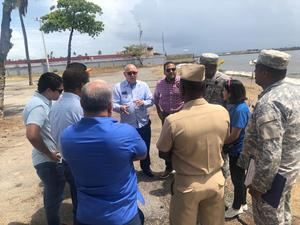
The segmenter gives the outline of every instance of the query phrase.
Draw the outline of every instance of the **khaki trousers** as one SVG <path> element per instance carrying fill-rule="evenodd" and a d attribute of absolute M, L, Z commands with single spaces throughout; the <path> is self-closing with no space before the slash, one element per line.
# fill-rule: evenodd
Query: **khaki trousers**
<path fill-rule="evenodd" d="M 176 175 L 174 184 L 173 189 L 173 194 L 171 198 L 170 209 L 170 225 L 196 225 L 199 221 L 201 225 L 224 225 L 224 212 L 225 208 L 224 203 L 224 186 L 225 180 L 221 171 L 221 170 L 212 175 L 198 176 L 190 176 L 186 177 L 178 175 Z"/>

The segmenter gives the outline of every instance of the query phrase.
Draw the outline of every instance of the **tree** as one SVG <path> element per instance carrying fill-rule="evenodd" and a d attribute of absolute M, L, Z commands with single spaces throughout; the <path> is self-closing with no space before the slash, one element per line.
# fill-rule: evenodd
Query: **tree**
<path fill-rule="evenodd" d="M 142 56 L 145 55 L 145 54 L 147 50 L 147 45 L 144 44 L 138 45 L 133 44 L 131 45 L 123 47 L 126 49 L 122 52 L 124 52 L 124 54 L 131 55 L 129 56 L 136 57 L 139 61 L 142 66 L 143 65 Z"/>
<path fill-rule="evenodd" d="M 51 12 L 45 16 L 41 17 L 42 23 L 41 30 L 47 33 L 55 32 L 70 31 L 68 45 L 67 64 L 69 64 L 71 60 L 71 44 L 74 31 L 78 31 L 80 33 L 86 33 L 93 38 L 101 33 L 104 29 L 104 24 L 100 21 L 96 21 L 96 14 L 101 15 L 102 11 L 101 7 L 93 3 L 89 2 L 85 0 L 58 0 L 56 7 L 50 7 Z"/>
<path fill-rule="evenodd" d="M 28 47 L 28 43 L 26 29 L 24 23 L 23 17 L 25 17 L 27 13 L 28 1 L 29 0 L 17 0 L 16 3 L 16 7 L 18 8 L 20 21 L 21 23 L 22 31 L 24 40 L 24 44 L 25 50 L 26 58 L 28 69 L 29 85 L 33 85 L 32 78 L 32 70 L 30 60 Z"/>
<path fill-rule="evenodd" d="M 5 71 L 5 62 L 9 51 L 12 47 L 12 43 L 10 42 L 12 34 L 12 30 L 10 27 L 11 17 L 11 13 L 15 6 L 14 1 L 10 0 L 6 0 L 3 2 L 2 17 L 1 27 L 0 44 L 0 117 L 3 117 L 4 113 L 4 98 L 5 80 L 6 76 Z"/>

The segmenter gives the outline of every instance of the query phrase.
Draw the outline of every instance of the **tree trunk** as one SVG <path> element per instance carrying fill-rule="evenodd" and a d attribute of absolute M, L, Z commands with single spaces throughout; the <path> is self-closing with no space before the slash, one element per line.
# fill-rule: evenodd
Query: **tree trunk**
<path fill-rule="evenodd" d="M 22 15 L 20 10 L 19 9 L 19 14 L 22 30 L 23 34 L 24 42 L 26 57 L 27 64 L 28 68 L 28 75 L 29 81 L 29 85 L 33 85 L 32 78 L 32 72 L 30 60 L 28 47 L 28 43 L 26 31 L 23 19 L 23 15 Z"/>
<path fill-rule="evenodd" d="M 137 57 L 138 61 L 140 62 L 141 66 L 143 66 L 143 62 L 142 57 Z"/>
<path fill-rule="evenodd" d="M 70 34 L 68 44 L 68 51 L 67 62 L 67 66 L 70 64 L 71 60 L 71 46 L 72 38 L 74 30 L 72 27 Z"/>
<path fill-rule="evenodd" d="M 11 13 L 13 9 L 13 6 L 12 1 L 8 0 L 3 1 L 2 18 L 1 28 L 0 45 L 0 117 L 3 117 L 4 113 L 4 100 L 5 80 L 5 63 L 7 56 L 8 53 L 12 46 L 10 42 L 12 31 L 10 28 L 11 17 Z"/>

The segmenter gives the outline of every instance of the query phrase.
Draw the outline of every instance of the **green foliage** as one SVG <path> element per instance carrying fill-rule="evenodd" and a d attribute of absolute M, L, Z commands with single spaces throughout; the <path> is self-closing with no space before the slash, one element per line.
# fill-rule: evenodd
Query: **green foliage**
<path fill-rule="evenodd" d="M 22 16 L 26 16 L 27 12 L 28 2 L 28 0 L 16 0 L 16 6 L 20 12 L 20 13 Z"/>
<path fill-rule="evenodd" d="M 102 10 L 100 6 L 85 0 L 58 0 L 57 7 L 51 7 L 51 12 L 45 16 L 41 17 L 42 23 L 41 30 L 46 33 L 68 31 L 76 30 L 80 33 L 86 33 L 92 37 L 98 36 L 104 29 L 104 24 L 100 21 L 96 21 L 96 16 L 102 14 Z"/>
<path fill-rule="evenodd" d="M 125 46 L 124 54 L 131 55 L 131 56 L 139 58 L 146 53 L 147 49 L 147 45 L 138 45 L 132 44 L 134 45 Z"/>

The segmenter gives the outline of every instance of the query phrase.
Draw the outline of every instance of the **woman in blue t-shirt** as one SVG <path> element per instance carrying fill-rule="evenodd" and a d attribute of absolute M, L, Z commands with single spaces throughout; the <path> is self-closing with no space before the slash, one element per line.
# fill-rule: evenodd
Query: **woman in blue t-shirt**
<path fill-rule="evenodd" d="M 232 218 L 240 214 L 245 210 L 247 210 L 246 197 L 246 188 L 244 185 L 245 174 L 245 170 L 236 165 L 238 159 L 241 152 L 243 148 L 243 144 L 245 133 L 245 129 L 248 123 L 250 112 L 249 108 L 245 101 L 246 99 L 246 91 L 244 85 L 238 80 L 232 80 L 227 81 L 224 86 L 223 91 L 223 97 L 227 104 L 227 108 L 229 112 L 230 118 L 230 135 L 225 141 L 224 151 L 229 154 L 229 160 L 231 177 L 234 188 L 234 200 L 231 208 L 228 209 L 225 213 L 225 218 Z"/>

